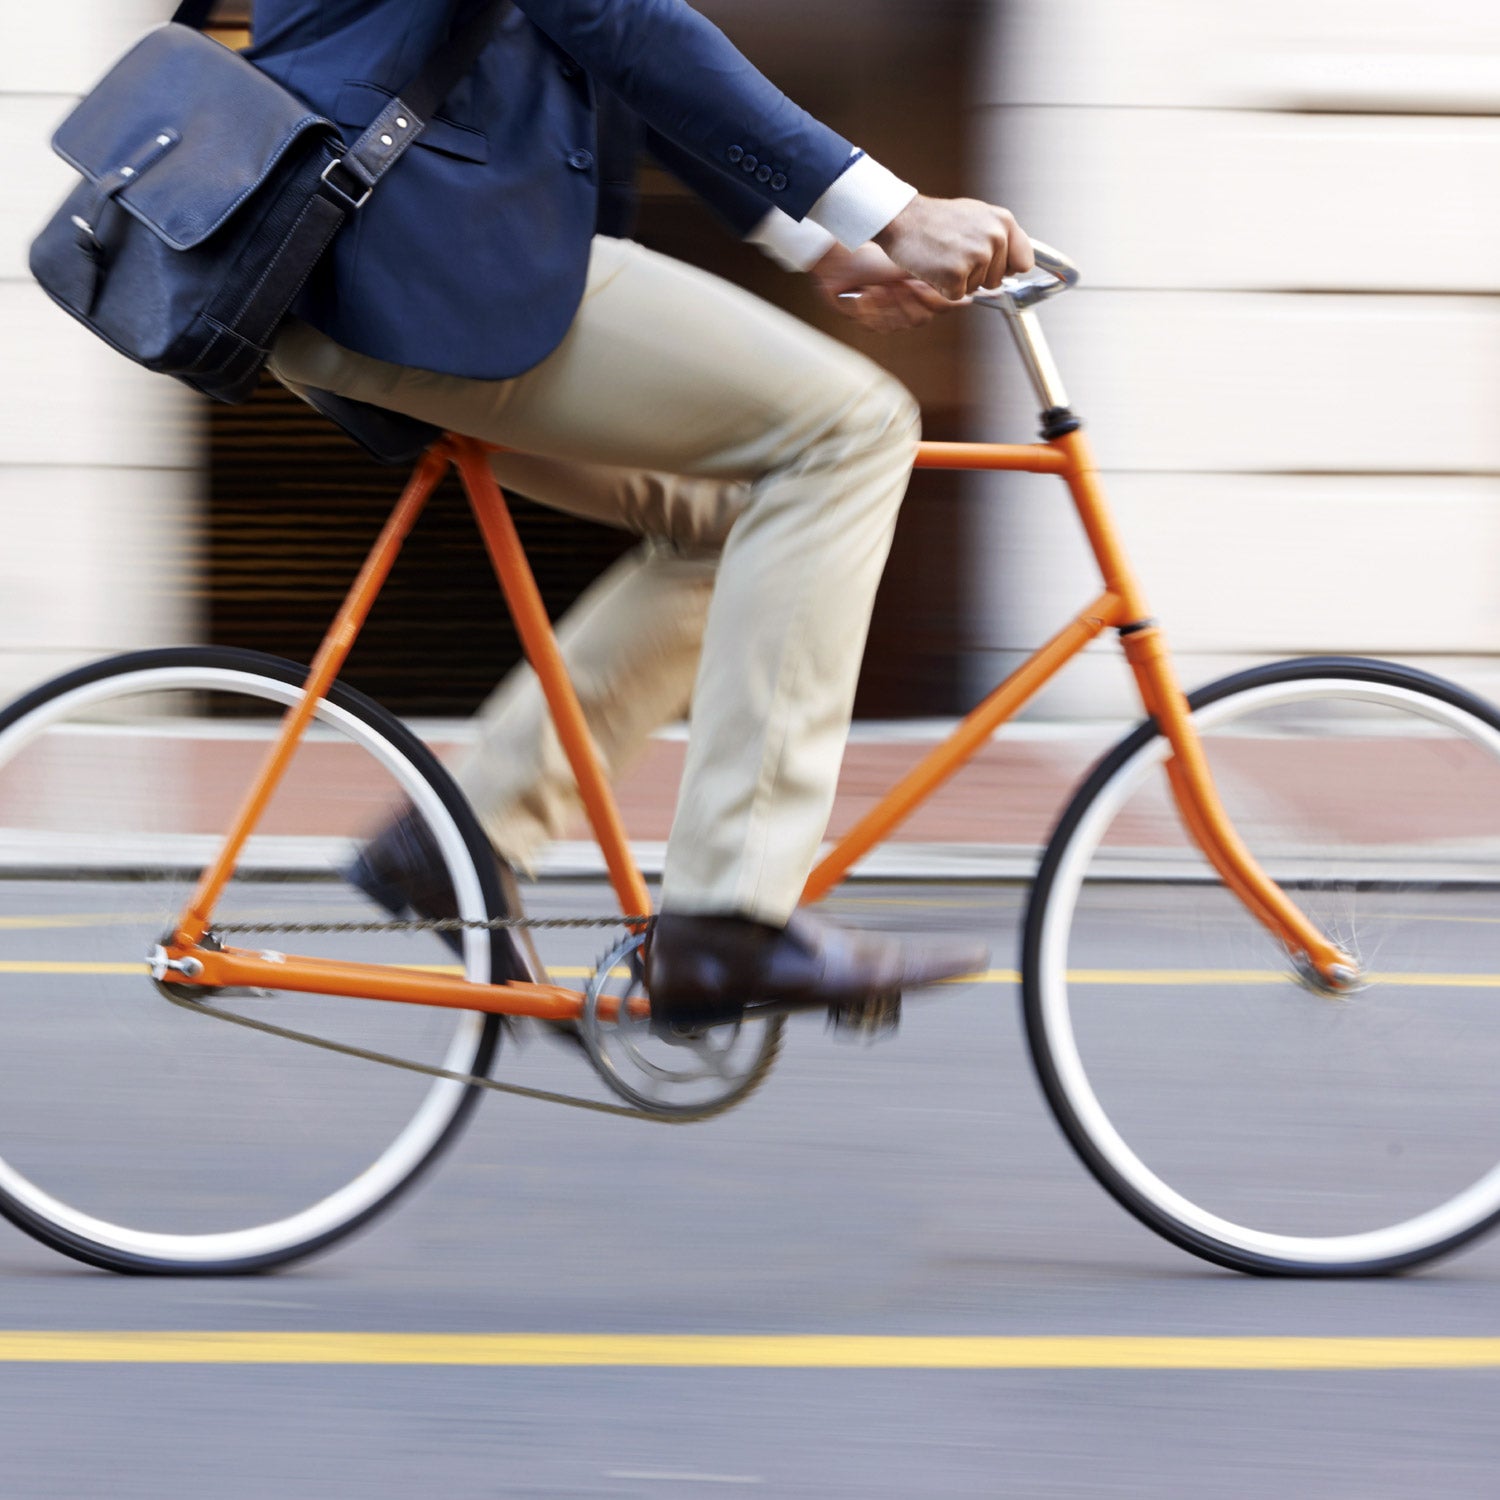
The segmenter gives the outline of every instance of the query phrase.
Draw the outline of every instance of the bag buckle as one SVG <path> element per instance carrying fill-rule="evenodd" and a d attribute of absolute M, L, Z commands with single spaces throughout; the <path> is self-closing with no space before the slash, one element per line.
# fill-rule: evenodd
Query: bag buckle
<path fill-rule="evenodd" d="M 348 192 L 332 179 L 330 175 L 334 169 L 343 166 L 344 158 L 333 158 L 320 175 L 320 180 L 348 205 L 351 210 L 357 210 L 363 206 L 371 196 L 373 188 L 366 185 L 362 194 L 358 197 Z"/>

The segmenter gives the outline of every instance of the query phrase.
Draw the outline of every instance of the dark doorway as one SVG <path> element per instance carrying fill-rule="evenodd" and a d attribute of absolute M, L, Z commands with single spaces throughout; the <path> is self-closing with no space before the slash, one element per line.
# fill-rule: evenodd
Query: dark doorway
<path fill-rule="evenodd" d="M 307 660 L 400 487 L 401 475 L 377 465 L 303 404 L 268 382 L 254 403 L 212 411 L 204 590 L 211 639 Z M 789 95 L 929 194 L 964 190 L 967 68 L 985 5 L 887 0 L 792 5 L 789 0 L 705 0 L 701 5 Z M 409 543 L 345 674 L 352 683 L 403 714 L 445 715 L 469 713 L 519 653 L 462 496 L 449 485 L 439 494 Z M 960 588 L 965 509 L 954 477 L 925 473 L 914 480 L 878 604 L 857 708 L 862 717 L 943 714 L 959 710 L 956 673 L 966 611 Z M 648 245 L 727 276 L 859 347 L 897 374 L 921 400 L 929 437 L 959 437 L 966 381 L 962 317 L 947 318 L 918 333 L 879 339 L 859 334 L 819 303 L 806 283 L 731 240 L 690 195 L 664 174 L 646 170 L 638 238 Z M 517 519 L 554 617 L 630 542 L 619 534 L 517 501 Z"/>

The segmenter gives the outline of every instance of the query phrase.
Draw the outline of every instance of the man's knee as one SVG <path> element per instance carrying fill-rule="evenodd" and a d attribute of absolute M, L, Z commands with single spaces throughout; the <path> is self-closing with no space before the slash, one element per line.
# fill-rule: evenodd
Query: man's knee
<path fill-rule="evenodd" d="M 870 364 L 867 368 L 872 378 L 864 379 L 844 404 L 836 423 L 845 435 L 855 437 L 861 446 L 890 451 L 894 456 L 914 452 L 920 436 L 921 414 L 916 400 L 900 381 L 877 367 Z"/>
<path fill-rule="evenodd" d="M 886 376 L 880 384 L 876 399 L 883 416 L 882 435 L 898 445 L 909 445 L 914 451 L 921 434 L 921 412 L 916 398 L 894 377 Z"/>

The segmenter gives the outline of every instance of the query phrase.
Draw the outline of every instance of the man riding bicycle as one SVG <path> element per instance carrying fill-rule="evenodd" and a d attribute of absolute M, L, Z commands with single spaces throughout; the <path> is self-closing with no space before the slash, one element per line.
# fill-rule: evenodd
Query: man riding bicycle
<path fill-rule="evenodd" d="M 670 1030 L 732 1020 L 754 1004 L 854 1006 L 979 967 L 985 951 L 965 941 L 910 942 L 843 930 L 795 911 L 831 809 L 871 607 L 915 453 L 919 413 L 903 387 L 860 355 L 722 281 L 620 238 L 618 179 L 599 160 L 634 133 L 741 233 L 791 267 L 814 270 L 827 293 L 861 292 L 839 305 L 872 326 L 903 326 L 1033 263 L 1028 242 L 1006 210 L 977 201 L 927 199 L 788 100 L 683 0 L 517 0 L 429 128 L 321 266 L 273 350 L 273 370 L 290 385 L 372 404 L 505 446 L 493 462 L 501 483 L 537 500 L 629 527 L 647 540 L 585 593 L 558 631 L 605 769 L 617 773 L 660 724 L 691 709 L 692 733 L 647 967 L 654 1025 Z M 423 58 L 490 0 L 255 0 L 252 60 L 331 119 L 362 130 Z M 572 782 L 531 673 L 515 673 L 483 710 L 477 747 L 459 776 L 504 864 L 525 869 L 573 810 Z M 355 878 L 390 910 L 442 915 L 432 856 L 412 823 L 399 821 L 369 844 Z M 516 946 L 516 978 L 531 960 Z"/>

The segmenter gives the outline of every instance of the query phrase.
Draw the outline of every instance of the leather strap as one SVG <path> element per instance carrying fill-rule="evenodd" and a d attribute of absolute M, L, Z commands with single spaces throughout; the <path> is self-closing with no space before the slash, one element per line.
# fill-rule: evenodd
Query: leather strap
<path fill-rule="evenodd" d="M 178 24 L 200 30 L 205 26 L 216 4 L 216 0 L 182 0 L 171 18 L 171 24 Z"/>

